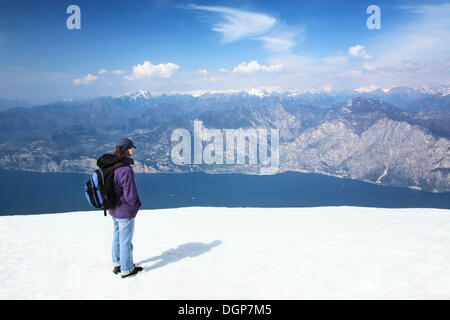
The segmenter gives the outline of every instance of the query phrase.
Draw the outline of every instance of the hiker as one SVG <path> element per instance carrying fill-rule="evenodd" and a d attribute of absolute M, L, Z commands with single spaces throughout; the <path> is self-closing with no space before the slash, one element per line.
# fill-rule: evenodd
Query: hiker
<path fill-rule="evenodd" d="M 134 161 L 131 157 L 136 147 L 130 139 L 126 138 L 121 138 L 116 142 L 114 154 L 106 154 L 101 157 L 98 162 L 99 166 L 105 168 L 111 166 L 115 166 L 114 173 L 114 189 L 115 193 L 119 199 L 118 203 L 114 208 L 109 210 L 109 214 L 112 216 L 114 229 L 112 248 L 112 252 L 113 272 L 116 274 L 120 273 L 122 278 L 134 275 L 143 270 L 143 268 L 134 265 L 133 258 L 133 248 L 132 239 L 134 231 L 135 222 L 135 218 L 140 207 L 141 203 L 135 182 L 133 169 L 130 165 L 134 165 Z"/>

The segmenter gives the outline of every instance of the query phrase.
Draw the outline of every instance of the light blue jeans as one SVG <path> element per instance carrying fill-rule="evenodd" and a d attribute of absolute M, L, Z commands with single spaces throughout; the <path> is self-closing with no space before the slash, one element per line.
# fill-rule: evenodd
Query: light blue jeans
<path fill-rule="evenodd" d="M 112 217 L 114 226 L 113 240 L 112 247 L 112 260 L 114 266 L 121 266 L 121 274 L 126 275 L 130 273 L 134 268 L 133 255 L 133 247 L 132 240 L 134 232 L 135 219 L 131 218 L 119 219 Z"/>

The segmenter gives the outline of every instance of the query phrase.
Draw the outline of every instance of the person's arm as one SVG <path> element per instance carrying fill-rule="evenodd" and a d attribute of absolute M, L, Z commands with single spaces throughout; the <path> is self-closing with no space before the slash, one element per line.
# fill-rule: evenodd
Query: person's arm
<path fill-rule="evenodd" d="M 121 182 L 123 190 L 123 194 L 121 198 L 121 202 L 125 202 L 131 206 L 135 206 L 139 202 L 139 198 L 136 187 L 134 173 L 132 169 L 131 168 L 127 168 L 121 178 Z"/>

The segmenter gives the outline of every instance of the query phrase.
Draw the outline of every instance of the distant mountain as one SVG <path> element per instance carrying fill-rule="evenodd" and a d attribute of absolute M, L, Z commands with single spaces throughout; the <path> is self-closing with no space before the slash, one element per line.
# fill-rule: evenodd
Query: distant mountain
<path fill-rule="evenodd" d="M 414 111 L 418 111 L 430 109 L 440 109 L 450 111 L 450 95 L 440 96 L 442 95 L 427 95 L 414 101 L 404 106 L 404 108 L 410 110 Z"/>
<path fill-rule="evenodd" d="M 449 110 L 450 108 L 450 85 L 431 88 L 426 88 L 421 86 L 417 87 L 406 86 L 383 89 L 378 89 L 371 91 L 359 92 L 359 97 L 374 99 L 389 103 L 407 110 L 414 111 L 418 111 L 431 108 Z"/>
<path fill-rule="evenodd" d="M 322 121 L 331 121 L 335 119 L 342 119 L 348 127 L 352 127 L 358 134 L 360 134 L 376 123 L 378 120 L 386 117 L 393 120 L 400 121 L 408 121 L 409 118 L 412 117 L 412 113 L 406 111 L 389 104 L 377 100 L 358 98 L 348 100 L 344 105 L 328 109 L 322 113 Z"/>
<path fill-rule="evenodd" d="M 0 112 L 3 111 L 14 108 L 31 108 L 33 105 L 30 103 L 26 101 L 17 99 L 13 100 L 4 99 L 0 99 Z"/>
<path fill-rule="evenodd" d="M 359 97 L 382 101 L 404 109 L 415 112 L 428 109 L 450 110 L 450 98 L 448 87 L 443 86 L 433 89 L 406 87 L 401 87 L 365 92 L 339 92 L 335 93 L 313 92 L 271 92 L 250 90 L 231 93 L 219 93 L 156 95 L 143 91 L 117 96 L 107 96 L 91 99 L 68 101 L 61 101 L 25 109 L 26 103 L 19 100 L 4 102 L 3 106 L 8 109 L 0 113 L 0 142 L 5 135 L 9 137 L 35 137 L 64 128 L 67 124 L 132 132 L 137 128 L 148 130 L 177 117 L 191 117 L 198 116 L 206 112 L 232 110 L 240 107 L 250 109 L 255 107 L 281 104 L 288 110 L 294 110 L 300 106 L 309 106 L 326 110 L 330 108 L 337 107 L 347 100 Z"/>
<path fill-rule="evenodd" d="M 119 96 L 108 96 L 80 101 L 63 101 L 31 108 L 15 108 L 0 112 L 0 167 L 5 169 L 30 170 L 45 172 L 89 172 L 96 167 L 96 158 L 103 153 L 112 151 L 112 143 L 119 136 L 131 136 L 138 146 L 135 170 L 139 172 L 180 172 L 203 171 L 211 173 L 227 172 L 260 173 L 259 166 L 200 165 L 178 166 L 171 161 L 169 154 L 174 143 L 170 140 L 173 129 L 184 128 L 193 133 L 193 119 L 199 119 L 206 128 L 278 128 L 280 132 L 280 171 L 301 171 L 328 174 L 390 185 L 406 186 L 431 191 L 450 192 L 450 111 L 439 101 L 446 101 L 448 95 L 444 89 L 436 90 L 404 88 L 353 93 L 327 94 L 320 92 L 255 92 L 249 91 L 222 93 L 155 95 L 142 91 Z M 426 97 L 434 101 L 433 107 L 423 105 L 417 112 L 412 107 L 407 110 L 387 101 L 391 99 L 401 101 L 403 106 L 421 102 Z"/>

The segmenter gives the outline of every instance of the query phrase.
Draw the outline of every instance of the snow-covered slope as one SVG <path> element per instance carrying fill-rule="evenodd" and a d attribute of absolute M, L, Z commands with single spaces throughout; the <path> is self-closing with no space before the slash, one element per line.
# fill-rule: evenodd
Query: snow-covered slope
<path fill-rule="evenodd" d="M 137 216 L 134 243 L 135 262 L 143 266 L 145 271 L 136 276 L 123 279 L 111 272 L 110 251 L 112 236 L 112 222 L 110 217 L 105 218 L 101 212 L 78 212 L 44 215 L 0 217 L 0 299 L 305 299 L 330 298 L 345 299 L 450 298 L 450 211 L 433 209 L 391 209 L 347 207 L 284 208 L 280 209 L 191 207 L 175 209 L 140 211 Z"/>

